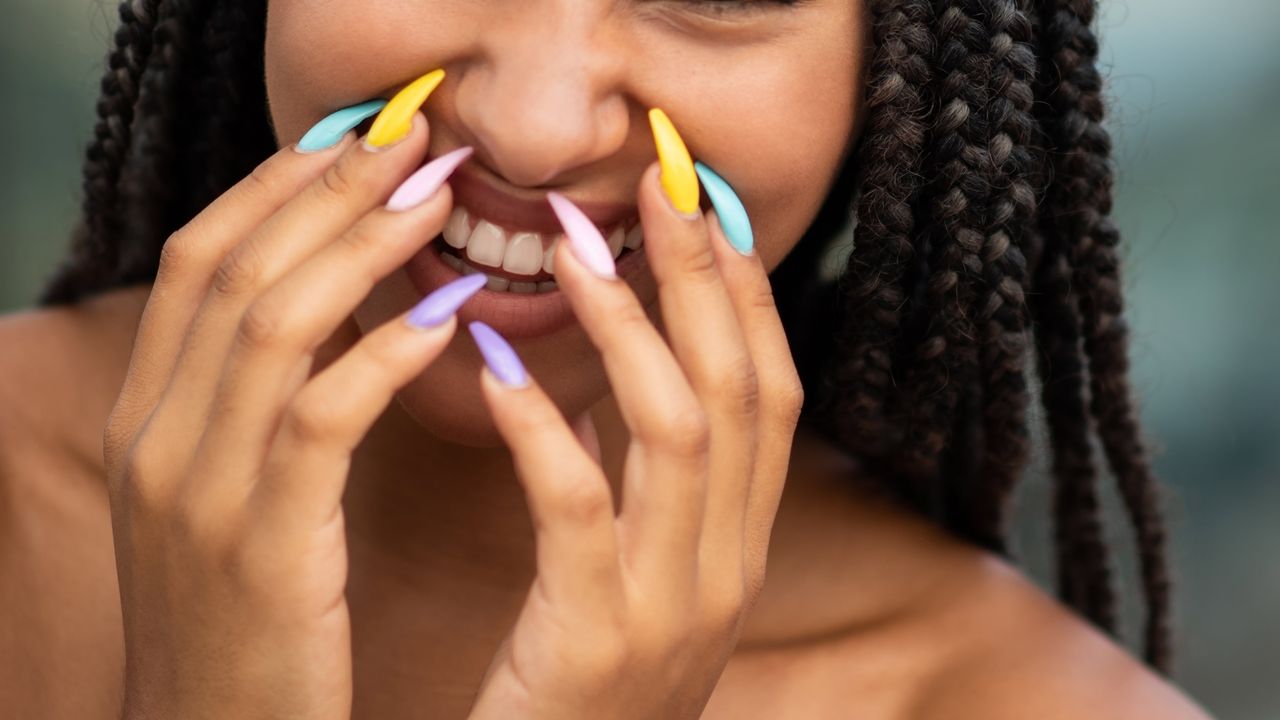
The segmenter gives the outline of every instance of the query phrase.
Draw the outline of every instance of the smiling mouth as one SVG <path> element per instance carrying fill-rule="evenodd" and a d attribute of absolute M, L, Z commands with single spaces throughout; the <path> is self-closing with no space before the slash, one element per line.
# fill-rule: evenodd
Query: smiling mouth
<path fill-rule="evenodd" d="M 480 216 L 463 205 L 456 203 L 442 234 L 443 243 L 438 246 L 442 259 L 457 272 L 464 274 L 483 273 L 489 277 L 489 289 L 517 293 L 542 293 L 556 290 L 553 258 L 557 246 L 564 238 L 564 232 L 549 233 L 509 229 Z M 638 217 L 630 217 L 601 230 L 615 260 L 643 247 L 643 232 Z"/>

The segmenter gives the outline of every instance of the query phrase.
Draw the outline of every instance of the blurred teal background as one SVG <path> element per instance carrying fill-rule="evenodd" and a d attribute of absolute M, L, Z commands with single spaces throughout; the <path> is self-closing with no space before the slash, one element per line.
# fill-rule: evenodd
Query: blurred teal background
<path fill-rule="evenodd" d="M 1133 338 L 1133 377 L 1149 435 L 1156 439 L 1156 468 L 1169 487 L 1180 629 L 1179 683 L 1220 718 L 1279 719 L 1280 613 L 1280 384 L 1275 374 L 1280 367 L 1280 201 L 1276 176 L 1280 169 L 1280 3 L 1275 0 L 1130 0 L 1108 4 L 1100 25 L 1119 169 L 1116 214 L 1128 242 L 1125 276 Z M 0 27 L 0 159 L 0 313 L 29 306 L 38 286 L 63 251 L 78 205 L 80 156 L 89 136 L 102 60 L 115 15 L 114 4 L 92 0 L 2 0 L 6 18 Z M 1046 578 L 1044 481 L 1038 477 L 1021 496 L 1021 550 L 1037 577 Z M 1125 524 L 1112 522 L 1114 541 L 1126 544 Z M 1129 637 L 1137 625 L 1130 612 Z"/>

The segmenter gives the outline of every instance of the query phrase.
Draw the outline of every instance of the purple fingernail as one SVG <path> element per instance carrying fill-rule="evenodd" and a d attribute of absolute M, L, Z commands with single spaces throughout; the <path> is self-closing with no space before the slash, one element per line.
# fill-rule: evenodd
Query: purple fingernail
<path fill-rule="evenodd" d="M 527 374 L 518 356 L 510 344 L 488 325 L 480 321 L 469 322 L 469 329 L 489 368 L 502 383 L 511 387 L 521 387 L 527 383 Z"/>
<path fill-rule="evenodd" d="M 386 204 L 387 209 L 398 212 L 408 210 L 422 203 L 435 194 L 457 167 L 473 153 L 472 146 L 464 146 L 436 158 L 415 172 L 400 185 Z"/>
<path fill-rule="evenodd" d="M 564 229 L 574 255 L 593 273 L 605 279 L 616 279 L 616 267 L 611 251 L 597 227 L 576 205 L 558 192 L 548 192 L 547 197 Z"/>
<path fill-rule="evenodd" d="M 423 299 L 411 310 L 406 319 L 407 323 L 418 328 L 427 328 L 437 326 L 444 322 L 458 310 L 466 301 L 486 284 L 487 276 L 481 273 L 475 273 L 454 280 L 438 288 Z"/>

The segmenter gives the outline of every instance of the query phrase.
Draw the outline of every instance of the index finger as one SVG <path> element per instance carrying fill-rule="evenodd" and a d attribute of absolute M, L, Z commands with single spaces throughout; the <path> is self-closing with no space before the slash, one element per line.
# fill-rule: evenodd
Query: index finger
<path fill-rule="evenodd" d="M 274 153 L 167 239 L 162 249 L 156 277 L 141 319 L 121 396 L 142 418 L 163 391 L 183 341 L 184 329 L 206 292 L 215 269 L 229 248 L 285 205 L 287 201 L 319 177 L 352 144 L 355 134 L 347 131 L 333 146 L 317 151 L 301 151 L 294 143 Z M 377 112 L 379 103 L 365 103 L 357 113 L 348 113 L 345 120 L 357 123 Z"/>

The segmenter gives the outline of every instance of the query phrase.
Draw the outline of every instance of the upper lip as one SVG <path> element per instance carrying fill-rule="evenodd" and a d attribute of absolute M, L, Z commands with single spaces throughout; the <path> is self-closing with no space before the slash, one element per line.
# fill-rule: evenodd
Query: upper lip
<path fill-rule="evenodd" d="M 493 186 L 465 164 L 456 169 L 449 181 L 456 205 L 462 205 L 475 215 L 501 226 L 508 230 L 553 233 L 562 232 L 562 226 L 545 196 L 535 200 L 514 196 Z M 567 193 L 563 193 L 592 220 L 597 227 L 607 228 L 636 214 L 636 204 L 578 200 Z"/>

